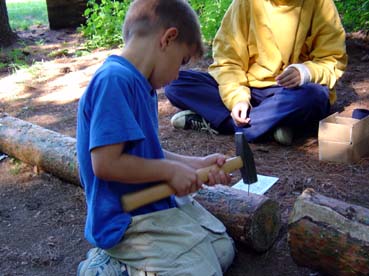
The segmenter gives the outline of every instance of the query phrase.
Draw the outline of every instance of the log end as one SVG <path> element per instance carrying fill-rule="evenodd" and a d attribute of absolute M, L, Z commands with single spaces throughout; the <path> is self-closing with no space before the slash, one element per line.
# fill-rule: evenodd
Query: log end
<path fill-rule="evenodd" d="M 279 205 L 274 201 L 270 199 L 266 199 L 263 204 L 259 207 L 255 213 L 254 213 L 249 235 L 252 246 L 257 252 L 263 252 L 267 250 L 272 246 L 278 235 L 281 228 L 281 215 Z"/>

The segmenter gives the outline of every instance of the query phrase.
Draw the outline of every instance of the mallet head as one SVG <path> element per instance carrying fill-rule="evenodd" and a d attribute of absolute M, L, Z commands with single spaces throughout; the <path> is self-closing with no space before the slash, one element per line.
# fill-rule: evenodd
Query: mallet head
<path fill-rule="evenodd" d="M 241 132 L 236 132 L 235 134 L 236 154 L 241 157 L 241 158 L 243 162 L 243 167 L 241 168 L 240 169 L 243 180 L 245 184 L 252 184 L 258 181 L 256 169 L 252 151 L 246 139 L 244 134 Z"/>

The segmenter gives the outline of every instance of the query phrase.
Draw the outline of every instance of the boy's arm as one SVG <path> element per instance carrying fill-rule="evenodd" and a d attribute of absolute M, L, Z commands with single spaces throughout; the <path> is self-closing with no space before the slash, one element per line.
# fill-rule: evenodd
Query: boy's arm
<path fill-rule="evenodd" d="M 311 82 L 327 85 L 329 89 L 333 89 L 337 80 L 343 73 L 347 64 L 347 56 L 345 48 L 345 32 L 340 20 L 339 15 L 333 1 L 331 0 L 321 0 L 316 8 L 316 14 L 314 17 L 312 25 L 312 50 L 309 55 L 310 60 L 303 63 L 308 69 L 311 76 Z"/>
<path fill-rule="evenodd" d="M 124 143 L 120 144 L 117 144 L 94 148 L 91 152 L 92 163 L 94 174 L 98 177 L 107 181 L 115 181 L 135 184 L 136 183 L 141 183 L 158 181 L 170 178 L 170 175 L 165 175 L 169 170 L 165 167 L 170 166 L 167 161 L 160 159 L 156 160 L 152 159 L 146 159 L 123 153 Z"/>
<path fill-rule="evenodd" d="M 91 152 L 92 163 L 94 174 L 99 178 L 108 181 L 113 181 L 136 184 L 140 183 L 161 181 L 165 182 L 173 188 L 178 196 L 183 196 L 196 191 L 201 188 L 203 183 L 200 182 L 197 177 L 195 168 L 187 165 L 176 160 L 160 159 L 147 159 L 128 154 L 122 153 L 124 148 L 124 143 L 94 148 Z"/>

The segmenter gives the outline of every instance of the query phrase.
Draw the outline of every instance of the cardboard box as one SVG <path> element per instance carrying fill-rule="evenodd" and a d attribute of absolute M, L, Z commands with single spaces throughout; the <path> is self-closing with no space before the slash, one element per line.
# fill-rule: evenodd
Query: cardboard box
<path fill-rule="evenodd" d="M 337 112 L 320 121 L 318 138 L 319 142 L 319 160 L 329 161 L 344 162 L 350 163 L 358 161 L 363 156 L 369 153 L 369 116 L 366 117 L 360 120 L 342 116 Z"/>

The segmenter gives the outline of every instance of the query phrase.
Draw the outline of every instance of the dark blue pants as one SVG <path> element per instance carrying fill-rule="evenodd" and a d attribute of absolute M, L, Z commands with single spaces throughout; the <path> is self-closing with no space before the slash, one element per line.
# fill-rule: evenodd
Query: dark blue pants
<path fill-rule="evenodd" d="M 229 111 L 224 105 L 220 97 L 217 83 L 208 73 L 193 71 L 180 71 L 178 79 L 174 81 L 169 85 L 165 87 L 165 93 L 167 97 L 173 105 L 184 110 L 190 109 L 200 115 L 210 122 L 211 127 L 222 133 L 233 133 L 236 131 L 242 131 L 250 142 L 254 142 L 279 126 L 289 126 L 293 128 L 315 124 L 328 115 L 330 110 L 329 97 L 329 91 L 327 87 L 317 84 L 310 83 L 296 88 L 288 89 L 278 86 L 263 88 L 251 88 L 251 108 L 249 116 L 251 120 L 250 126 L 242 128 L 235 127 Z"/>

